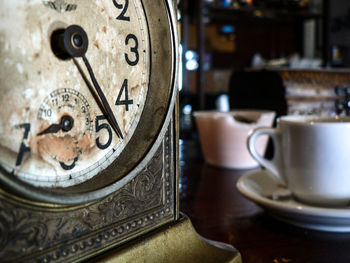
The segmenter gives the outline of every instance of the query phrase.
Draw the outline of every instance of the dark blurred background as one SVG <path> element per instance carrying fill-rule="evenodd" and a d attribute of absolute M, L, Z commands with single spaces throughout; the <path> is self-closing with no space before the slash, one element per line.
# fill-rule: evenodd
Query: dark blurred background
<path fill-rule="evenodd" d="M 347 105 L 350 92 L 347 68 L 350 68 L 350 1 L 345 0 L 178 0 L 179 12 L 178 16 L 181 47 L 181 65 L 179 87 L 181 122 L 181 136 L 189 135 L 193 127 L 192 112 L 198 110 L 249 108 L 265 108 L 274 109 L 280 114 L 334 114 L 344 110 Z"/>

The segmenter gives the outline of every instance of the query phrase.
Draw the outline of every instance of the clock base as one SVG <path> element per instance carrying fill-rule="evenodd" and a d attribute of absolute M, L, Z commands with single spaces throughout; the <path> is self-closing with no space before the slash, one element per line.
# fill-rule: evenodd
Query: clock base
<path fill-rule="evenodd" d="M 121 249 L 108 252 L 100 257 L 92 259 L 92 262 L 108 263 L 143 262 L 167 262 L 171 263 L 180 262 L 182 263 L 187 262 L 225 262 L 240 263 L 242 262 L 240 253 L 235 248 L 230 245 L 205 239 L 198 234 L 193 227 L 189 218 L 182 214 L 179 220 L 171 225 L 148 235 Z"/>

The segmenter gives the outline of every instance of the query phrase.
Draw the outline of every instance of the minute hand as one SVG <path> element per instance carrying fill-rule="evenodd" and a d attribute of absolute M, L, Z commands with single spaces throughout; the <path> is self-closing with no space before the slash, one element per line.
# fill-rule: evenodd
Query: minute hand
<path fill-rule="evenodd" d="M 87 34 L 81 26 L 77 25 L 71 25 L 65 29 L 63 34 L 58 34 L 54 42 L 54 46 L 58 56 L 62 51 L 72 57 L 82 57 L 86 67 L 88 71 L 94 87 L 102 103 L 101 109 L 106 116 L 112 127 L 120 138 L 123 139 L 123 136 L 119 126 L 105 96 L 96 79 L 93 71 L 88 60 L 85 55 L 88 49 L 89 42 Z"/>
<path fill-rule="evenodd" d="M 85 55 L 83 56 L 82 57 L 84 62 L 94 86 L 97 93 L 100 98 L 103 105 L 107 113 L 107 117 L 111 123 L 113 128 L 116 132 L 118 136 L 122 139 L 123 139 L 123 137 L 122 133 L 109 104 L 104 94 L 97 81 L 95 77 L 92 69 L 88 60 Z"/>

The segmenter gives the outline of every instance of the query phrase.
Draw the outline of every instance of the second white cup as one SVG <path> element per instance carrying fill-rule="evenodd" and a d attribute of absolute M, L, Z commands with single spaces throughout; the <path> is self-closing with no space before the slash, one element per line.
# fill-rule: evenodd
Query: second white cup
<path fill-rule="evenodd" d="M 284 116 L 278 119 L 276 129 L 268 128 L 256 128 L 249 136 L 247 142 L 249 151 L 254 158 L 263 166 L 284 182 L 295 196 L 301 201 L 315 205 L 331 207 L 334 206 L 347 206 L 350 202 L 350 117 L 345 117 L 323 118 L 315 116 Z M 267 135 L 272 139 L 274 147 L 274 157 L 270 160 L 266 159 L 256 151 L 255 142 L 257 138 L 262 135 Z"/>

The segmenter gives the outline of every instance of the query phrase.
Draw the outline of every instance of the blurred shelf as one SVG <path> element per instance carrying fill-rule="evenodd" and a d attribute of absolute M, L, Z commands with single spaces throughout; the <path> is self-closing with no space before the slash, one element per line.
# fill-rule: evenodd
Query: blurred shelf
<path fill-rule="evenodd" d="M 304 25 L 311 20 L 312 34 L 312 40 L 317 38 L 316 32 L 321 26 L 320 22 L 323 18 L 322 10 L 315 9 L 310 7 L 304 7 L 283 5 L 279 6 L 271 6 L 266 4 L 257 6 L 243 6 L 237 7 L 233 5 L 228 7 L 206 2 L 205 0 L 197 0 L 195 5 L 195 12 L 196 18 L 193 24 L 196 24 L 196 35 L 193 37 L 197 43 L 198 63 L 198 69 L 196 72 L 196 93 L 198 96 L 198 104 L 199 109 L 204 109 L 206 104 L 206 78 L 205 74 L 209 67 L 210 69 L 231 70 L 243 68 L 250 64 L 252 56 L 257 52 L 268 59 L 284 56 L 289 54 L 298 53 L 303 54 L 304 51 L 305 33 L 308 28 L 309 32 L 311 28 Z M 216 43 L 223 38 L 224 34 L 230 33 L 222 33 L 217 30 L 218 34 L 213 34 L 213 28 L 219 28 L 224 25 L 232 25 L 235 44 L 234 51 L 228 51 L 219 45 L 215 46 L 206 39 L 206 29 L 215 37 Z M 210 54 L 210 65 L 207 61 Z M 182 30 L 186 29 L 186 23 Z M 189 1 L 184 1 L 188 4 Z"/>
<path fill-rule="evenodd" d="M 285 21 L 295 21 L 295 19 L 303 20 L 306 19 L 316 19 L 321 18 L 321 13 L 316 11 L 309 10 L 305 8 L 294 8 L 290 9 L 284 8 L 274 8 L 262 7 L 264 8 L 249 6 L 236 8 L 232 6 L 233 7 L 225 7 L 219 6 L 212 4 L 205 5 L 204 15 L 213 20 L 218 21 L 232 21 L 246 19 L 244 20 L 255 19 L 266 20 L 278 22 Z"/>

